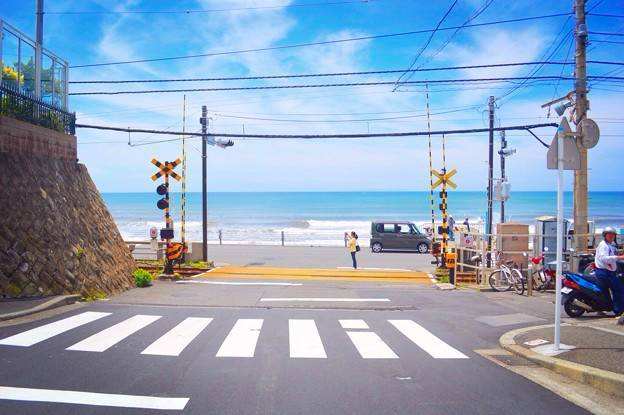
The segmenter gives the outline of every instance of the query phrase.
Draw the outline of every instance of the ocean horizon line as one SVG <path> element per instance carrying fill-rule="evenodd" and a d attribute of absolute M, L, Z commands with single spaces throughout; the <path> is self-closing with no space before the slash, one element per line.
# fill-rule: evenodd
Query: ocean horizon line
<path fill-rule="evenodd" d="M 277 190 L 255 191 L 208 191 L 207 194 L 257 194 L 280 193 L 368 193 L 429 193 L 431 190 L 425 190 L 291 190 Z M 101 191 L 100 194 L 151 194 L 155 191 Z M 546 193 L 555 194 L 557 190 L 515 190 L 511 193 Z M 591 190 L 588 194 L 603 193 L 624 193 L 624 190 Z M 486 194 L 486 190 L 453 190 L 452 193 L 477 193 Z M 203 191 L 188 191 L 185 193 L 195 193 L 199 194 Z M 566 190 L 563 194 L 572 194 L 573 190 Z M 179 194 L 181 191 L 173 191 L 169 193 Z"/>

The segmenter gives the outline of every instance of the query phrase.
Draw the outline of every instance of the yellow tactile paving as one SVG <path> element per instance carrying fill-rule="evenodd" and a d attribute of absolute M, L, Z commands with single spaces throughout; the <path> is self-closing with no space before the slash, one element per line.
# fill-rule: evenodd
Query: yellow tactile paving
<path fill-rule="evenodd" d="M 261 278 L 268 279 L 302 279 L 335 280 L 369 281 L 408 282 L 424 284 L 431 284 L 431 281 L 427 273 L 418 271 L 374 270 L 358 269 L 360 270 L 344 269 L 300 268 L 266 267 L 255 266 L 253 267 L 231 266 L 222 266 L 197 276 L 195 278 L 221 278 L 228 277 L 232 278 L 257 279 Z"/>

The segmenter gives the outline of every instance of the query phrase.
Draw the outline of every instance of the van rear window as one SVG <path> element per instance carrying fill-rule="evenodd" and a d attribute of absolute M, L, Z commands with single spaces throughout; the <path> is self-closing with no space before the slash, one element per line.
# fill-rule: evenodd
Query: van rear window
<path fill-rule="evenodd" d="M 395 225 L 394 223 L 390 224 L 386 223 L 382 224 L 383 223 L 380 223 L 376 225 L 376 231 L 382 233 L 395 233 Z"/>

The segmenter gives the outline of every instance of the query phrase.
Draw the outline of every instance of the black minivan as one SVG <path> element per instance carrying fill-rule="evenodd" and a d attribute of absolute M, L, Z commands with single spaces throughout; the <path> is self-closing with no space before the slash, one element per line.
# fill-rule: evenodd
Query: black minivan
<path fill-rule="evenodd" d="M 371 226 L 371 234 L 370 247 L 373 252 L 378 253 L 384 251 L 415 251 L 423 254 L 429 252 L 431 245 L 431 240 L 424 234 L 419 231 L 416 225 L 410 222 L 390 221 L 374 221 Z"/>

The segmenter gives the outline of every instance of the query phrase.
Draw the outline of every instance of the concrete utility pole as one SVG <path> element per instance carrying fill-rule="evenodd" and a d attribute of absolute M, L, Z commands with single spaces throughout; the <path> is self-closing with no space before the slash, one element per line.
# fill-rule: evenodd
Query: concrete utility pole
<path fill-rule="evenodd" d="M 42 57 L 43 31 L 43 0 L 36 0 L 36 31 L 35 54 L 35 96 L 37 99 L 41 99 L 41 79 Z"/>
<path fill-rule="evenodd" d="M 488 251 L 491 249 L 492 243 L 492 219 L 493 189 L 493 177 L 494 143 L 494 109 L 495 97 L 490 95 L 488 102 L 489 112 L 489 141 L 488 164 L 488 176 L 487 199 L 487 219 L 486 226 L 487 242 Z M 487 258 L 487 266 L 491 267 L 491 256 L 488 252 Z"/>
<path fill-rule="evenodd" d="M 504 130 L 500 132 L 501 143 L 501 147 L 499 152 L 500 156 L 501 181 L 502 182 L 501 186 L 504 185 L 506 177 L 505 172 L 505 150 L 507 147 L 507 143 L 505 135 L 505 131 Z M 501 197 L 500 208 L 500 222 L 503 223 L 505 222 L 505 201 L 503 197 Z"/>
<path fill-rule="evenodd" d="M 589 106 L 587 98 L 586 65 L 586 59 L 587 29 L 585 15 L 585 0 L 574 0 L 574 8 L 576 20 L 575 31 L 575 108 L 577 133 L 582 134 L 582 120 L 586 119 Z M 575 237 L 575 248 L 577 252 L 587 251 L 588 245 L 588 239 L 587 234 L 589 233 L 588 220 L 588 154 L 587 149 L 580 145 L 580 138 L 578 144 L 580 155 L 580 169 L 574 171 L 574 235 L 581 235 Z"/>
<path fill-rule="evenodd" d="M 202 260 L 206 262 L 208 257 L 207 252 L 207 203 L 207 129 L 208 125 L 207 110 L 207 106 L 202 106 L 202 117 L 199 119 L 202 127 Z"/>

